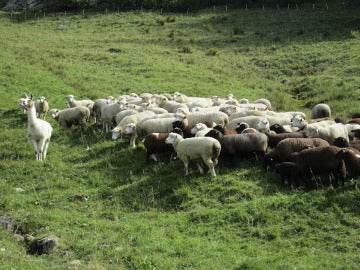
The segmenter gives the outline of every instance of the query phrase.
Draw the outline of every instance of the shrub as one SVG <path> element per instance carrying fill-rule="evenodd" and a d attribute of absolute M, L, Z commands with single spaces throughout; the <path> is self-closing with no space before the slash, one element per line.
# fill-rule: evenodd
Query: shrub
<path fill-rule="evenodd" d="M 185 53 L 192 53 L 193 50 L 191 45 L 189 44 L 185 45 L 182 47 L 182 52 Z"/>
<path fill-rule="evenodd" d="M 214 48 L 210 48 L 208 52 L 207 51 L 206 55 L 213 56 L 218 56 L 220 51 L 218 50 L 220 49 Z"/>

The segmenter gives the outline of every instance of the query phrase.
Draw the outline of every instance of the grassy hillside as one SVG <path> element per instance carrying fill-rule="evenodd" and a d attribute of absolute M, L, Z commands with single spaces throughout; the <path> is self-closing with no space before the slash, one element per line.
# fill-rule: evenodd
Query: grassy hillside
<path fill-rule="evenodd" d="M 60 238 L 60 245 L 53 254 L 39 256 L 29 254 L 25 243 L 16 241 L 12 233 L 0 229 L 0 269 L 357 269 L 359 264 L 360 192 L 350 183 L 336 189 L 329 187 L 311 191 L 287 188 L 272 171 L 266 172 L 255 159 L 243 160 L 237 170 L 219 167 L 216 179 L 200 175 L 195 169 L 185 178 L 182 165 L 178 160 L 169 164 L 165 156 L 159 164 L 146 163 L 142 144 L 131 150 L 127 139 L 115 142 L 94 126 L 83 132 L 76 128 L 65 132 L 48 116 L 54 130 L 46 162 L 35 162 L 32 148 L 26 137 L 27 118 L 17 109 L 16 100 L 25 93 L 31 92 L 37 97 L 45 94 L 52 108 L 65 108 L 65 95 L 73 94 L 80 98 L 101 98 L 134 92 L 171 93 L 177 91 L 190 95 L 204 96 L 234 94 L 238 99 L 243 97 L 253 100 L 263 97 L 271 99 L 274 110 L 301 110 L 309 114 L 311 107 L 318 102 L 327 102 L 332 108 L 334 117 L 349 118 L 352 112 L 360 111 L 360 12 L 339 7 L 319 8 L 309 9 L 261 10 L 212 10 L 187 14 L 165 14 L 141 12 L 94 14 L 0 14 L 0 89 L 2 96 L 0 100 L 0 216 L 12 217 L 19 226 L 16 232 L 37 237 L 56 235 Z M 281 84 L 282 79 L 290 80 L 290 84 Z"/>

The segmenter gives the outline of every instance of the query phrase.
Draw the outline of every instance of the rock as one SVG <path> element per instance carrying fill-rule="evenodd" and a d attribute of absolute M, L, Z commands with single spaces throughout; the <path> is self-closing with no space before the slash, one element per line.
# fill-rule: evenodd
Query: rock
<path fill-rule="evenodd" d="M 0 226 L 4 228 L 5 230 L 14 231 L 16 227 L 16 225 L 15 220 L 9 217 L 1 216 L 0 217 Z"/>
<path fill-rule="evenodd" d="M 28 252 L 31 254 L 39 254 L 37 255 L 47 254 L 51 253 L 59 244 L 59 238 L 56 236 L 48 236 L 37 240 L 32 241 L 32 242 L 29 246 Z"/>

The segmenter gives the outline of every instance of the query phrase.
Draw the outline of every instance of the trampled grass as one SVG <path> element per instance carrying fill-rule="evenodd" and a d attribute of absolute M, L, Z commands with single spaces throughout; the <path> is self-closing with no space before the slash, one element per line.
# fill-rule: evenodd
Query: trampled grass
<path fill-rule="evenodd" d="M 271 99 L 274 110 L 301 110 L 309 114 L 311 106 L 319 102 L 329 102 L 335 117 L 349 118 L 353 112 L 359 111 L 360 62 L 359 11 L 340 7 L 273 10 L 211 10 L 187 14 L 161 14 L 154 12 L 55 14 L 26 14 L 0 14 L 0 88 L 2 95 L 0 102 L 1 125 L 0 160 L 0 216 L 9 216 L 17 221 L 19 234 L 29 233 L 37 238 L 49 235 L 58 235 L 61 244 L 51 255 L 30 255 L 26 243 L 16 241 L 12 233 L 0 229 L 0 269 L 320 269 L 357 269 L 359 262 L 359 193 L 350 182 L 341 188 L 326 187 L 311 191 L 287 188 L 272 171 L 266 172 L 256 159 L 243 160 L 238 169 L 218 167 L 218 175 L 214 180 L 193 170 L 189 176 L 184 176 L 182 163 L 176 161 L 169 163 L 164 155 L 159 164 L 146 163 L 143 145 L 131 150 L 127 139 L 115 142 L 94 125 L 84 132 L 76 128 L 65 132 L 47 115 L 54 131 L 46 162 L 35 162 L 32 148 L 26 137 L 27 118 L 17 109 L 16 100 L 25 93 L 32 92 L 35 96 L 46 95 L 51 107 L 64 108 L 66 94 L 93 99 L 135 92 L 170 93 L 177 91 L 190 95 L 203 96 L 234 94 L 238 99 L 243 97 L 253 100 L 263 97 Z M 290 84 L 281 84 L 284 79 L 290 80 Z"/>

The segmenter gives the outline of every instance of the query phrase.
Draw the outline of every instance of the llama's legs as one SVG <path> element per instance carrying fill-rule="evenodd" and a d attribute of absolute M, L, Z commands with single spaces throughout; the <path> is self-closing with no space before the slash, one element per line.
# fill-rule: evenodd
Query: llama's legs
<path fill-rule="evenodd" d="M 36 141 L 35 140 L 31 140 L 31 142 L 33 146 L 35 154 L 35 157 L 37 161 L 38 159 L 38 145 Z"/>
<path fill-rule="evenodd" d="M 47 151 L 49 145 L 50 139 L 46 139 L 44 144 L 43 155 L 43 160 L 45 160 L 46 159 Z"/>

